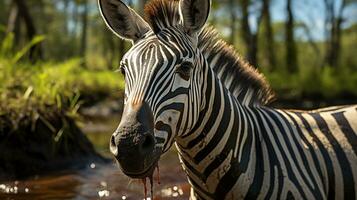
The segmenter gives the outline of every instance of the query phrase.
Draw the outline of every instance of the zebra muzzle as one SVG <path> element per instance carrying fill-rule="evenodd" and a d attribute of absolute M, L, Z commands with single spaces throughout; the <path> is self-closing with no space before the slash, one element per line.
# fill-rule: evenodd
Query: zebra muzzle
<path fill-rule="evenodd" d="M 118 128 L 112 136 L 110 142 L 110 150 L 117 160 L 122 171 L 131 178 L 142 178 L 151 175 L 161 154 L 161 151 L 155 147 L 155 138 L 153 132 L 153 116 L 150 107 L 145 103 L 137 105 L 127 105 L 124 111 L 122 119 Z"/>

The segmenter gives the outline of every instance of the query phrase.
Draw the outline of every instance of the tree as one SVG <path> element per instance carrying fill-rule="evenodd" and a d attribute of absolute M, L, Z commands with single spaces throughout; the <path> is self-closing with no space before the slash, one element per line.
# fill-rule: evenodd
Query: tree
<path fill-rule="evenodd" d="M 240 0 L 240 4 L 242 11 L 242 15 L 241 30 L 243 35 L 243 39 L 245 43 L 247 50 L 247 56 L 246 54 L 247 59 L 250 63 L 252 65 L 257 68 L 258 62 L 257 58 L 258 48 L 258 39 L 260 24 L 262 20 L 262 11 L 258 12 L 258 16 L 256 22 L 256 30 L 254 33 L 253 31 L 249 24 L 249 18 L 251 13 L 249 11 L 249 7 L 252 2 L 249 0 Z"/>
<path fill-rule="evenodd" d="M 262 13 L 264 20 L 265 32 L 265 36 L 267 43 L 266 48 L 266 52 L 269 65 L 269 69 L 272 70 L 275 68 L 276 64 L 275 50 L 274 35 L 272 27 L 270 10 L 270 6 L 271 0 L 262 0 Z"/>
<path fill-rule="evenodd" d="M 63 2 L 65 15 L 64 13 L 64 21 L 67 22 L 68 22 L 69 18 L 69 11 L 68 13 L 69 8 L 70 0 L 62 0 Z M 64 25 L 65 30 L 64 28 L 66 36 L 68 36 L 69 32 L 69 28 L 67 23 L 64 23 L 65 27 Z"/>
<path fill-rule="evenodd" d="M 236 22 L 237 18 L 236 9 L 236 5 L 235 0 L 229 0 L 229 9 L 231 18 L 230 21 L 230 30 L 231 30 L 229 42 L 231 43 L 229 44 L 235 45 L 236 29 Z"/>
<path fill-rule="evenodd" d="M 345 0 L 341 0 L 341 4 L 338 10 L 338 5 L 337 1 L 333 0 L 324 0 L 324 3 L 326 12 L 325 21 L 326 41 L 326 45 L 325 64 L 326 64 L 333 67 L 337 67 L 339 62 L 341 49 L 341 27 L 344 20 L 343 17 L 343 13 L 348 3 L 353 2 L 351 1 Z"/>
<path fill-rule="evenodd" d="M 82 30 L 81 39 L 80 52 L 80 56 L 85 58 L 86 49 L 87 45 L 87 35 L 88 17 L 88 4 L 87 0 L 83 0 L 82 3 L 83 8 L 82 19 Z"/>
<path fill-rule="evenodd" d="M 293 73 L 297 72 L 298 68 L 297 63 L 297 54 L 295 41 L 294 36 L 294 16 L 292 10 L 292 0 L 287 0 L 286 10 L 287 12 L 287 20 L 285 26 L 285 33 L 286 53 L 286 64 L 288 72 Z"/>
<path fill-rule="evenodd" d="M 9 17 L 7 30 L 10 31 L 17 31 L 16 29 L 19 25 L 19 19 L 21 18 L 25 25 L 27 32 L 26 30 L 28 40 L 32 40 L 35 37 L 36 33 L 36 29 L 32 18 L 29 12 L 29 9 L 27 5 L 25 0 L 14 0 L 13 3 L 12 9 Z M 41 44 L 35 44 L 29 51 L 29 57 L 32 62 L 36 61 L 38 59 L 42 59 L 42 53 Z M 17 34 L 19 33 L 15 33 L 15 35 Z"/>

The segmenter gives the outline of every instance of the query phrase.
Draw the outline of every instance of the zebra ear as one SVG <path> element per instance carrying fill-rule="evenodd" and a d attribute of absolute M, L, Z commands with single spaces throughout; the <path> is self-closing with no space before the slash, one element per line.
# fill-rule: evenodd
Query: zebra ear
<path fill-rule="evenodd" d="M 112 31 L 118 36 L 124 39 L 131 40 L 134 42 L 141 38 L 150 30 L 150 26 L 132 9 L 127 6 L 120 0 L 98 0 L 99 7 L 102 17 L 109 28 Z"/>
<path fill-rule="evenodd" d="M 186 30 L 190 35 L 197 33 L 202 29 L 206 22 L 208 18 L 210 10 L 211 5 L 211 1 L 209 0 L 181 0 L 180 3 L 180 11 L 181 19 Z"/>

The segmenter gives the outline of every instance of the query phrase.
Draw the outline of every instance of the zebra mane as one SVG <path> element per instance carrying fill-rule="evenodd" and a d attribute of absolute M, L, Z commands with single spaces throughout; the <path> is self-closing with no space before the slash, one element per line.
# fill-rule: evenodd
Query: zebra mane
<path fill-rule="evenodd" d="M 180 20 L 179 7 L 179 0 L 150 0 L 145 6 L 144 12 L 145 16 L 145 19 L 153 29 L 154 33 L 158 33 L 159 32 L 163 29 L 169 27 L 175 26 L 175 25 L 179 24 Z"/>
<path fill-rule="evenodd" d="M 271 89 L 264 76 L 251 66 L 235 51 L 233 47 L 229 45 L 223 40 L 219 38 L 217 31 L 213 27 L 206 26 L 200 33 L 198 37 L 198 46 L 206 58 L 210 66 L 224 85 L 241 103 L 245 105 L 260 104 L 264 105 L 270 102 L 274 96 Z M 179 0 L 150 0 L 145 7 L 145 18 L 156 34 L 163 29 L 172 27 L 180 23 L 179 6 Z"/>
<path fill-rule="evenodd" d="M 228 45 L 224 40 L 220 39 L 216 30 L 210 26 L 206 26 L 199 35 L 198 46 L 206 58 L 209 64 L 217 76 L 230 92 L 241 102 L 247 105 L 256 104 L 260 104 L 264 105 L 269 103 L 274 99 L 274 95 L 264 76 L 241 57 L 232 46 Z"/>

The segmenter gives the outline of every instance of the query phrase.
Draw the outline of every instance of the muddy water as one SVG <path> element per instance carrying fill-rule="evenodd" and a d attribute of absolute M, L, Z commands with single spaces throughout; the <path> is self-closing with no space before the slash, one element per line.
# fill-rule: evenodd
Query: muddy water
<path fill-rule="evenodd" d="M 131 180 L 120 172 L 114 161 L 108 164 L 91 163 L 87 168 L 80 171 L 72 171 L 60 172 L 44 176 L 37 176 L 24 180 L 0 183 L 0 199 L 28 200 L 29 199 L 43 200 L 54 199 L 58 200 L 65 199 L 114 199 L 119 200 L 144 199 L 144 188 L 141 181 L 137 180 Z M 154 199 L 160 200 L 173 199 L 188 199 L 189 191 L 190 188 L 186 180 L 186 178 L 180 166 L 178 158 L 174 149 L 162 157 L 159 164 L 160 170 L 160 184 L 157 183 L 157 171 L 154 175 Z M 108 149 L 108 143 L 110 135 L 115 129 L 119 121 L 119 116 L 114 115 L 103 119 L 87 120 L 82 125 L 82 129 L 93 143 L 98 151 L 105 156 L 111 158 Z M 151 199 L 149 193 L 147 199 Z"/>

